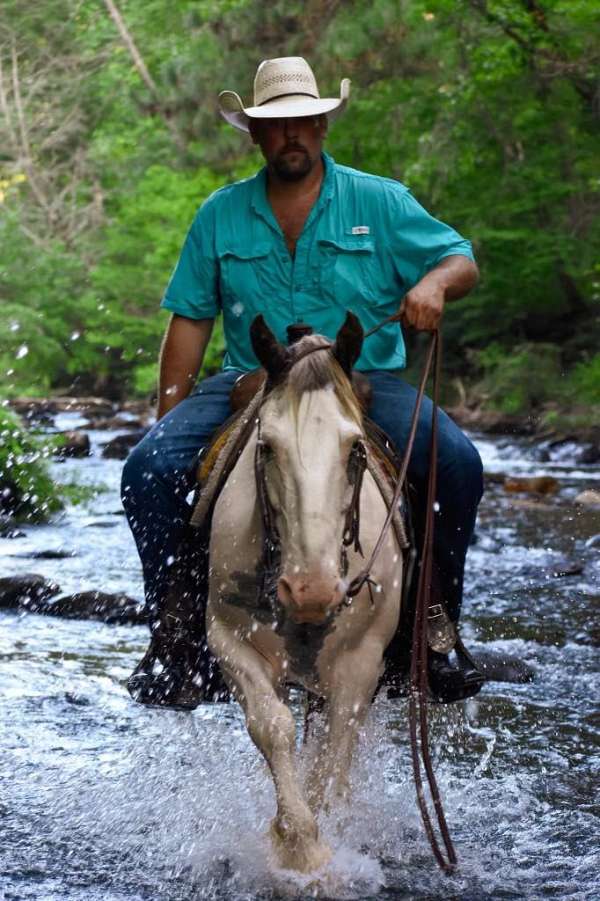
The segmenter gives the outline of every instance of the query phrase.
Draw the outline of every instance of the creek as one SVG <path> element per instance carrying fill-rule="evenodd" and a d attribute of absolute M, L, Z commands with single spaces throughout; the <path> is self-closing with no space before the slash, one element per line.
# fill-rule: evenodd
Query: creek
<path fill-rule="evenodd" d="M 0 611 L 0 898 L 10 901 L 187 901 L 326 897 L 361 899 L 594 899 L 599 896 L 598 791 L 599 750 L 598 679 L 600 540 L 599 512 L 573 503 L 583 488 L 600 488 L 600 469 L 559 460 L 540 463 L 529 443 L 474 436 L 488 473 L 551 475 L 559 480 L 558 493 L 536 500 L 530 495 L 507 493 L 499 482 L 490 479 L 468 563 L 462 636 L 473 650 L 485 648 L 516 654 L 536 670 L 533 684 L 487 684 L 475 700 L 430 711 L 434 762 L 459 863 L 455 876 L 443 876 L 431 855 L 416 806 L 409 752 L 406 701 L 380 698 L 374 703 L 353 776 L 357 792 L 351 809 L 333 814 L 321 823 L 336 855 L 322 884 L 271 867 L 265 833 L 275 805 L 267 770 L 248 737 L 237 705 L 203 705 L 191 714 L 146 709 L 131 702 L 123 684 L 146 647 L 147 628 L 52 618 L 24 612 Z M 86 504 L 70 507 L 50 525 L 23 527 L 23 537 L 0 539 L 0 577 L 34 571 L 57 581 L 65 593 L 96 589 L 142 597 L 139 563 L 120 505 L 118 487 L 121 463 L 99 456 L 107 432 L 91 431 L 92 456 L 51 465 L 56 479 L 107 487 Z M 55 425 L 64 429 L 83 424 L 75 414 L 60 414 Z M 39 559 L 38 551 L 67 551 L 63 559 Z"/>

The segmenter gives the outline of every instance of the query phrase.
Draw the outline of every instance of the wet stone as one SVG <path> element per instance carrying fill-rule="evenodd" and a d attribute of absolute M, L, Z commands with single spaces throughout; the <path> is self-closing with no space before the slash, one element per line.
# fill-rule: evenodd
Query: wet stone
<path fill-rule="evenodd" d="M 148 430 L 144 429 L 117 436 L 107 443 L 103 448 L 102 453 L 102 457 L 112 459 L 125 459 L 128 455 L 131 449 L 137 445 L 144 436 Z"/>
<path fill-rule="evenodd" d="M 589 489 L 579 493 L 575 498 L 574 502 L 579 505 L 592 508 L 600 508 L 600 491 L 592 489 Z"/>
<path fill-rule="evenodd" d="M 69 619 L 99 620 L 111 624 L 145 624 L 147 619 L 143 605 L 126 594 L 118 593 L 108 593 L 100 591 L 85 591 L 52 599 L 36 606 L 35 612 L 47 615 L 63 617 Z"/>
<path fill-rule="evenodd" d="M 77 554 L 73 551 L 59 549 L 46 549 L 48 550 L 31 551 L 10 555 L 15 557 L 31 559 L 52 560 L 57 560 L 71 558 Z"/>
<path fill-rule="evenodd" d="M 60 446 L 54 451 L 54 455 L 60 458 L 76 458 L 89 456 L 91 452 L 91 445 L 89 435 L 84 432 L 74 430 L 61 433 L 62 442 Z"/>
<path fill-rule="evenodd" d="M 37 574 L 27 574 L 20 576 L 0 578 L 0 609 L 15 609 L 22 607 L 34 606 L 43 603 L 60 592 L 60 586 L 51 580 Z"/>
<path fill-rule="evenodd" d="M 536 477 L 507 477 L 504 483 L 504 488 L 506 492 L 522 493 L 529 493 L 546 495 L 556 493 L 559 486 L 558 480 L 550 476 L 538 476 Z"/>

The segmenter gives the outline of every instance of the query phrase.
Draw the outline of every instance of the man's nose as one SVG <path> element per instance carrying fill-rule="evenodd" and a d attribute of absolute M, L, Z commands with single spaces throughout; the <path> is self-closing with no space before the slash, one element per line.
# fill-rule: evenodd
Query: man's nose
<path fill-rule="evenodd" d="M 298 131 L 298 123 L 296 118 L 285 118 L 283 121 L 283 128 L 285 137 L 288 139 L 297 137 Z"/>

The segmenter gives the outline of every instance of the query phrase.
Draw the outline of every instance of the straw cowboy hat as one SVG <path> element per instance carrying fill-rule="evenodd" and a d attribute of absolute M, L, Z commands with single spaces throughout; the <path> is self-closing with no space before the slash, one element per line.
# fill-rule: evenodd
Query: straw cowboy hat
<path fill-rule="evenodd" d="M 254 106 L 245 107 L 239 95 L 232 91 L 222 91 L 219 96 L 220 113 L 226 121 L 240 130 L 249 131 L 249 119 L 286 118 L 312 116 L 326 114 L 330 122 L 343 111 L 349 97 L 350 89 L 350 79 L 344 78 L 340 83 L 340 98 L 321 98 L 314 74 L 306 61 L 300 57 L 285 57 L 262 61 L 257 70 L 254 82 Z"/>

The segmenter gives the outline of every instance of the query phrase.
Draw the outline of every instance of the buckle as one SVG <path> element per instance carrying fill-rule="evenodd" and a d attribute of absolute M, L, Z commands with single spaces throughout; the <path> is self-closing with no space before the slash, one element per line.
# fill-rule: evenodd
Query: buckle
<path fill-rule="evenodd" d="M 433 619 L 444 616 L 444 612 L 441 604 L 437 603 L 432 605 L 428 608 L 428 619 L 432 620 Z"/>

